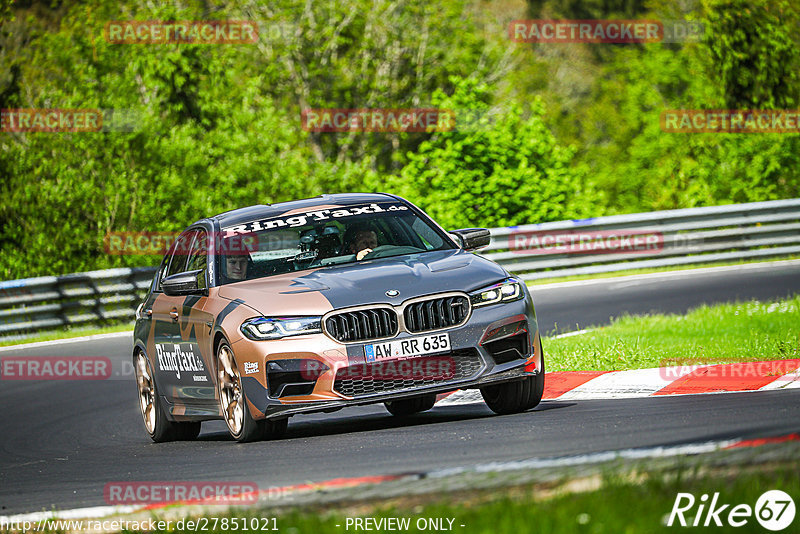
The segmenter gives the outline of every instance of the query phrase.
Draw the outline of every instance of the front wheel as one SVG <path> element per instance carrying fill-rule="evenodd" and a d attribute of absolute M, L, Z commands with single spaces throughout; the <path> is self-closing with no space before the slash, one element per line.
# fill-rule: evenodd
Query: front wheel
<path fill-rule="evenodd" d="M 281 436 L 286 430 L 288 423 L 288 419 L 270 420 L 254 420 L 247 405 L 247 400 L 233 352 L 227 341 L 223 340 L 217 347 L 217 379 L 221 413 L 227 425 L 230 434 L 239 443 L 256 441 L 264 439 L 275 439 Z"/>
<path fill-rule="evenodd" d="M 168 419 L 157 392 L 152 368 L 149 361 L 143 352 L 139 350 L 135 357 L 134 366 L 138 390 L 139 405 L 146 431 L 153 441 L 158 443 L 179 440 L 193 440 L 198 436 L 201 428 L 201 422 L 175 422 Z"/>
<path fill-rule="evenodd" d="M 394 401 L 385 402 L 385 407 L 393 416 L 404 417 L 432 409 L 436 401 L 436 394 L 427 395 Z"/>
<path fill-rule="evenodd" d="M 540 372 L 536 375 L 527 377 L 521 380 L 481 388 L 481 393 L 488 407 L 496 413 L 502 415 L 522 412 L 533 408 L 539 404 L 542 399 L 545 379 L 544 367 L 544 357 L 542 354 Z"/>

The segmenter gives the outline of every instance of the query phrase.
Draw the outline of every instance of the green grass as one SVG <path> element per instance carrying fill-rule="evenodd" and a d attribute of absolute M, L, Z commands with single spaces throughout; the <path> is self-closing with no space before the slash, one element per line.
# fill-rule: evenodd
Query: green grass
<path fill-rule="evenodd" d="M 544 350 L 547 357 L 547 369 L 553 371 L 578 370 L 623 370 L 678 365 L 682 362 L 715 363 L 800 358 L 800 295 L 786 300 L 771 302 L 748 302 L 700 307 L 684 315 L 625 316 L 614 321 L 611 325 L 593 330 L 585 334 L 558 339 L 543 338 Z"/>
<path fill-rule="evenodd" d="M 0 346 L 7 346 L 23 344 L 46 341 L 50 341 L 84 336 L 127 331 L 133 332 L 133 322 L 126 322 L 126 323 L 105 327 L 88 327 L 46 332 L 22 339 L 0 339 Z"/>
<path fill-rule="evenodd" d="M 693 493 L 697 504 L 683 516 L 691 523 L 703 494 L 711 496 L 719 491 L 718 506 L 730 504 L 720 517 L 724 527 L 712 527 L 715 532 L 765 532 L 754 517 L 747 518 L 745 527 L 735 529 L 725 524 L 727 515 L 733 506 L 743 504 L 754 507 L 760 495 L 768 490 L 779 489 L 796 498 L 800 493 L 799 461 L 795 460 L 756 469 L 736 467 L 722 469 L 710 474 L 707 470 L 694 468 L 644 474 L 631 473 L 567 481 L 567 486 L 555 483 L 477 490 L 452 494 L 443 493 L 377 502 L 368 502 L 330 508 L 317 507 L 284 511 L 243 509 L 213 516 L 233 518 L 276 518 L 275 523 L 280 531 L 296 534 L 340 534 L 350 532 L 366 532 L 346 528 L 348 518 L 409 518 L 411 527 L 405 532 L 422 532 L 415 525 L 419 519 L 453 518 L 453 532 L 466 534 L 535 533 L 539 534 L 574 533 L 615 534 L 672 532 L 685 530 L 676 524 L 670 528 L 664 524 L 679 493 Z M 800 519 L 796 519 L 786 532 L 793 532 Z M 193 532 L 197 530 L 177 529 L 172 532 Z M 208 532 L 226 532 L 222 527 Z"/>
<path fill-rule="evenodd" d="M 684 265 L 671 267 L 649 268 L 643 268 L 604 273 L 577 275 L 536 280 L 526 282 L 529 287 L 533 287 L 562 282 L 586 280 L 613 278 L 643 274 L 659 273 L 690 270 L 702 268 L 752 264 L 759 263 L 769 263 L 796 259 L 800 259 L 800 255 L 791 255 L 783 257 L 771 259 L 744 260 L 723 262 L 694 264 L 695 265 Z"/>

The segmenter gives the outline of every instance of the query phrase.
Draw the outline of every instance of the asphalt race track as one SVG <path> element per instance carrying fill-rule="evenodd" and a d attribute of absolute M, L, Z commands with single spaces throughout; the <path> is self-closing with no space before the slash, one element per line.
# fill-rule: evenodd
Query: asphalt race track
<path fill-rule="evenodd" d="M 287 436 L 281 440 L 239 445 L 230 440 L 223 422 L 206 423 L 198 441 L 154 445 L 145 434 L 138 410 L 133 377 L 122 380 L 88 381 L 0 381 L 0 402 L 3 412 L 0 464 L 0 515 L 46 510 L 104 505 L 103 488 L 107 482 L 136 481 L 249 481 L 262 488 L 343 477 L 414 472 L 499 460 L 503 461 L 712 440 L 765 437 L 800 431 L 800 390 L 568 402 L 546 401 L 533 411 L 510 416 L 495 416 L 483 405 L 443 406 L 400 423 L 379 405 L 354 408 L 327 415 L 297 416 L 291 419 Z M 654 311 L 680 313 L 704 303 L 775 298 L 800 293 L 800 261 L 763 266 L 615 280 L 533 289 L 541 331 L 551 333 L 607 323 L 610 317 Z M 0 356 L 107 356 L 117 363 L 130 360 L 131 342 L 127 337 L 6 350 Z"/>

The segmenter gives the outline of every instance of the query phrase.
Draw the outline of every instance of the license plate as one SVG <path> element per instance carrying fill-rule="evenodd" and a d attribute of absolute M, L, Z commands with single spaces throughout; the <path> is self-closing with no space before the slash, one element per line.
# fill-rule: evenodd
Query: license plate
<path fill-rule="evenodd" d="M 366 362 L 375 362 L 385 360 L 445 352 L 449 352 L 451 348 L 449 334 L 438 334 L 395 340 L 365 345 L 365 356 Z"/>

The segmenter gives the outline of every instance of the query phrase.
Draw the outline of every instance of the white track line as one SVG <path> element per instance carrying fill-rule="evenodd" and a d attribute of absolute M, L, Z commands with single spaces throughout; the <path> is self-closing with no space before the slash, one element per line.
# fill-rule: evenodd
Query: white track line
<path fill-rule="evenodd" d="M 138 505 L 136 506 L 102 506 L 52 511 L 37 512 L 7 516 L 0 516 L 0 522 L 7 523 L 18 523 L 26 521 L 34 523 L 52 519 L 92 519 L 105 517 L 116 514 L 123 514 L 132 513 L 145 507 L 145 505 Z"/>
<path fill-rule="evenodd" d="M 96 340 L 120 338 L 128 336 L 132 338 L 133 332 L 131 328 L 131 331 L 116 332 L 112 333 L 98 334 L 72 338 L 58 339 L 47 341 L 36 342 L 24 344 L 12 345 L 0 347 L 0 352 L 29 349 L 30 348 L 37 348 L 46 346 L 50 346 L 54 344 L 64 344 L 73 343 Z"/>
<path fill-rule="evenodd" d="M 483 463 L 468 467 L 460 467 L 435 470 L 426 474 L 426 478 L 439 478 L 466 473 L 475 472 L 479 473 L 509 471 L 529 469 L 575 466 L 604 462 L 622 458 L 627 459 L 637 459 L 671 457 L 704 453 L 716 451 L 740 442 L 740 438 L 734 440 L 714 441 L 674 446 L 627 449 L 616 451 L 607 451 L 582 455 L 547 458 L 534 458 L 516 461 Z"/>
<path fill-rule="evenodd" d="M 782 261 L 750 263 L 739 265 L 700 268 L 632 275 L 562 282 L 549 284 L 545 283 L 528 285 L 530 290 L 537 292 L 554 289 L 576 287 L 599 284 L 609 284 L 632 281 L 649 280 L 659 278 L 672 278 L 732 271 L 746 271 L 800 265 L 800 260 L 784 260 Z"/>
<path fill-rule="evenodd" d="M 800 388 L 800 371 L 796 371 L 796 372 L 785 374 L 769 384 L 762 387 L 759 391 L 771 390 L 794 389 Z"/>
<path fill-rule="evenodd" d="M 453 393 L 444 399 L 436 403 L 436 406 L 449 406 L 460 405 L 479 404 L 484 402 L 482 395 L 478 389 L 474 389 L 470 390 L 459 390 Z"/>
<path fill-rule="evenodd" d="M 557 339 L 571 337 L 579 335 L 582 335 L 592 331 L 594 329 L 581 329 L 583 330 L 574 331 L 561 334 L 548 338 L 551 339 Z"/>

